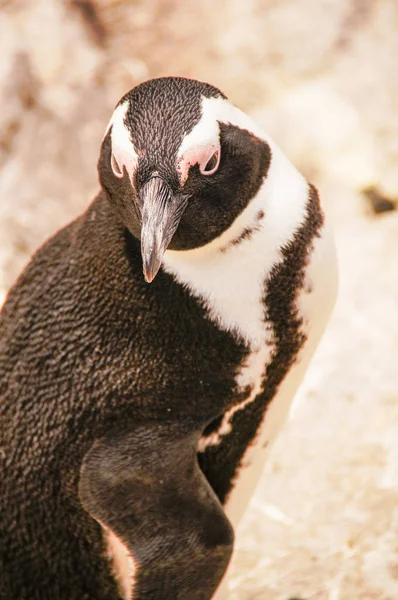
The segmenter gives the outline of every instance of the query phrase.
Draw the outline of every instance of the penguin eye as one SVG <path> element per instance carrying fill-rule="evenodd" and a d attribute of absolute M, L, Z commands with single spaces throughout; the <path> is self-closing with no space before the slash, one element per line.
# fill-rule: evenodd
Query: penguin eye
<path fill-rule="evenodd" d="M 123 171 L 121 170 L 119 165 L 115 158 L 114 154 L 112 154 L 111 159 L 111 164 L 112 170 L 115 176 L 119 178 L 122 178 L 123 176 Z"/>
<path fill-rule="evenodd" d="M 217 170 L 219 166 L 220 162 L 220 149 L 217 149 L 211 156 L 207 161 L 204 167 L 201 166 L 200 169 L 201 174 L 206 175 L 210 175 L 214 174 Z"/>

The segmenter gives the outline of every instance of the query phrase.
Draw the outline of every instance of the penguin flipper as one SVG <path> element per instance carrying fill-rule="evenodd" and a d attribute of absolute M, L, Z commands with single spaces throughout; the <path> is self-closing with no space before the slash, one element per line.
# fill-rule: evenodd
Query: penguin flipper
<path fill-rule="evenodd" d="M 86 455 L 82 464 L 79 491 L 83 505 L 88 512 L 123 543 L 133 558 L 135 568 L 133 588 L 135 600 L 210 600 L 223 576 L 231 556 L 233 545 L 233 531 L 219 501 L 199 467 L 197 460 L 196 447 L 198 436 L 194 433 L 182 432 L 181 424 L 153 424 L 109 432 L 105 437 L 96 441 Z"/>

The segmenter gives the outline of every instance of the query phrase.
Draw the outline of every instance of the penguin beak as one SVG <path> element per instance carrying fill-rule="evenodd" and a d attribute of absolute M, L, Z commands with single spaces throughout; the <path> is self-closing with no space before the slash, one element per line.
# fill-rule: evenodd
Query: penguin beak
<path fill-rule="evenodd" d="M 188 196 L 180 194 L 173 195 L 169 186 L 160 176 L 153 176 L 143 187 L 140 192 L 142 222 L 141 229 L 141 249 L 143 264 L 143 270 L 145 278 L 148 283 L 153 281 L 160 267 L 163 255 L 169 244 L 180 222 L 183 213 L 188 203 Z"/>

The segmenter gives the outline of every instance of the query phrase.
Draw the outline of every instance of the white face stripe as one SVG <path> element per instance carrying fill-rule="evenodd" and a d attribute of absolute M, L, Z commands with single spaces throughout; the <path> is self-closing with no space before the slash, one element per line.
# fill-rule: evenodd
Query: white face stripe
<path fill-rule="evenodd" d="M 299 228 L 305 217 L 305 206 L 307 199 L 307 183 L 302 176 L 287 159 L 272 139 L 263 132 L 246 114 L 222 97 L 212 98 L 202 97 L 202 116 L 199 122 L 183 140 L 178 153 L 179 159 L 190 152 L 194 153 L 195 148 L 208 147 L 219 142 L 219 122 L 232 125 L 246 130 L 267 143 L 271 150 L 271 162 L 267 176 L 256 197 L 252 199 L 246 208 L 235 220 L 227 231 L 205 246 L 191 251 L 185 251 L 181 253 L 168 251 L 167 255 L 171 258 L 175 255 L 184 255 L 184 261 L 198 259 L 202 256 L 206 259 L 221 247 L 226 245 L 233 239 L 238 237 L 246 227 L 253 225 L 256 213 L 260 210 L 264 210 L 266 215 L 265 224 L 267 234 L 274 238 L 275 244 L 278 248 L 290 239 L 295 230 Z"/>
<path fill-rule="evenodd" d="M 219 129 L 219 125 L 211 110 L 208 110 L 207 98 L 202 97 L 202 114 L 201 118 L 191 131 L 190 133 L 185 136 L 182 142 L 177 155 L 177 171 L 179 172 L 180 184 L 183 185 L 188 177 L 189 168 L 197 163 L 202 164 L 208 161 L 213 153 L 220 149 Z"/>
<path fill-rule="evenodd" d="M 259 138 L 267 141 L 264 134 L 248 116 L 229 102 L 227 99 L 221 97 L 209 98 L 202 96 L 202 114 L 201 118 L 191 131 L 190 133 L 185 136 L 179 149 L 177 157 L 177 169 L 179 173 L 181 186 L 184 184 L 188 176 L 189 168 L 197 163 L 205 165 L 214 152 L 220 148 L 220 132 L 219 123 L 230 124 L 246 130 L 255 135 Z"/>
<path fill-rule="evenodd" d="M 203 170 L 208 161 L 215 152 L 221 152 L 219 123 L 231 124 L 252 133 L 272 146 L 273 144 L 248 116 L 225 99 L 221 97 L 213 98 L 207 98 L 202 96 L 202 115 L 200 120 L 195 126 L 190 133 L 185 136 L 178 151 L 176 168 L 179 174 L 181 186 L 185 183 L 190 167 L 198 163 Z M 118 168 L 111 164 L 115 177 L 122 177 L 124 166 L 133 184 L 133 176 L 138 164 L 138 153 L 131 138 L 131 134 L 124 121 L 125 121 L 130 101 L 126 100 L 117 106 L 113 113 L 106 130 L 104 138 L 112 126 L 111 137 L 112 153 Z"/>
<path fill-rule="evenodd" d="M 124 600 L 132 600 L 134 577 L 136 570 L 136 566 L 132 556 L 125 546 L 112 530 L 102 525 L 104 527 L 106 534 L 109 558 L 111 558 L 113 562 L 113 572 L 118 585 L 119 591 Z"/>
<path fill-rule="evenodd" d="M 120 176 L 113 166 L 112 169 L 116 177 L 123 177 L 123 168 L 125 167 L 133 185 L 134 175 L 138 162 L 138 154 L 131 139 L 129 130 L 124 123 L 129 105 L 128 99 L 125 102 L 117 106 L 113 113 L 107 128 L 105 135 L 106 136 L 112 126 L 111 139 L 112 154 L 116 161 L 121 173 Z"/>

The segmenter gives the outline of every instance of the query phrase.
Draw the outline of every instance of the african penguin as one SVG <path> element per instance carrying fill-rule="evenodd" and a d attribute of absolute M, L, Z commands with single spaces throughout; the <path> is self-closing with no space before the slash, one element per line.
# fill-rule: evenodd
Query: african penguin
<path fill-rule="evenodd" d="M 208 600 L 214 597 L 231 557 L 235 529 L 259 479 L 268 449 L 289 412 L 289 407 L 331 313 L 336 293 L 336 262 L 333 244 L 316 192 L 261 130 L 214 86 L 192 80 L 170 77 L 147 81 L 128 92 L 116 106 L 102 144 L 99 161 L 100 192 L 85 213 L 50 239 L 35 255 L 9 293 L 0 320 L 0 597 L 4 600 Z"/>

